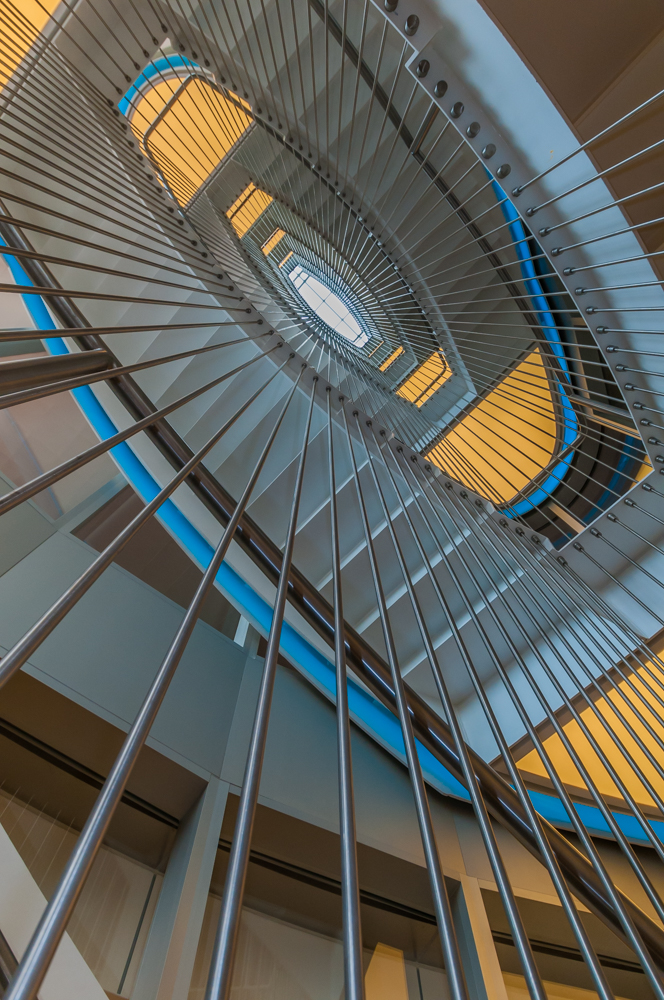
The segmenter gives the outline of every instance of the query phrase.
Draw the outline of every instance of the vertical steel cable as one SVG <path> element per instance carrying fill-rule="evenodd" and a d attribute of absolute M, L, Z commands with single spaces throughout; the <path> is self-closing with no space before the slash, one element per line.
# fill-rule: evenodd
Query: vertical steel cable
<path fill-rule="evenodd" d="M 375 463 L 363 434 L 362 436 L 368 463 L 380 504 L 410 600 L 411 604 L 447 719 L 453 734 L 457 751 L 480 830 L 523 969 L 530 996 L 535 1000 L 546 1000 L 546 995 L 498 846 L 483 799 L 480 794 L 452 701 L 450 697 L 412 581 L 375 468 Z M 449 622 L 453 619 L 445 602 L 444 608 Z M 467 658 L 465 647 L 459 635 L 459 643 L 463 648 L 463 659 Z M 380 453 L 379 443 L 370 424 L 374 441 Z M 387 470 L 398 498 L 399 494 L 388 468 Z M 402 503 L 402 510 L 406 516 L 406 505 Z M 431 576 L 430 564 L 427 569 Z"/>
<path fill-rule="evenodd" d="M 378 606 L 408 767 L 429 878 L 450 992 L 454 1000 L 468 1000 L 468 994 L 455 931 L 449 898 L 439 856 L 431 814 L 417 749 L 385 599 L 382 582 L 376 556 L 349 425 L 345 409 L 342 409 L 353 475 Z M 358 411 L 353 411 L 361 438 Z"/>
<path fill-rule="evenodd" d="M 613 996 L 574 903 L 558 862 L 531 801 L 496 717 L 483 688 L 472 659 L 429 559 L 414 522 L 383 452 L 383 462 L 391 483 L 401 504 L 401 509 L 426 569 L 428 578 L 438 599 L 453 637 L 521 802 L 525 809 L 542 857 L 591 973 L 600 997 L 609 1000 Z M 474 806 L 473 788 L 482 808 L 476 814 L 484 837 L 484 824 L 482 813 L 486 814 L 486 808 L 469 755 L 431 638 L 418 605 L 411 576 L 404 561 L 402 567 L 414 607 L 418 607 L 417 618 L 440 697 L 453 733 Z M 494 867 L 494 875 L 508 918 L 512 923 L 511 908 L 516 908 L 511 885 L 505 871 L 503 877 Z M 494 846 L 485 843 L 493 869 L 493 854 L 497 847 L 493 836 Z M 518 948 L 519 939 L 513 928 L 512 933 Z M 415 496 L 409 486 L 414 501 Z"/>
<path fill-rule="evenodd" d="M 549 775 L 556 791 L 564 806 L 570 821 L 582 844 L 613 905 L 630 945 L 636 953 L 657 997 L 664 1000 L 664 985 L 658 970 L 653 961 L 632 918 L 621 901 L 615 886 L 585 826 L 579 817 L 568 791 L 554 767 L 511 679 L 502 664 L 489 637 L 482 626 L 475 608 L 443 548 L 430 527 L 431 534 L 448 571 L 451 575 L 468 611 L 513 704 Z M 408 469 L 410 477 L 420 487 L 419 491 L 427 500 L 429 507 L 445 533 L 470 581 L 484 599 L 484 606 L 525 676 L 529 677 L 528 668 L 501 620 L 483 590 L 460 549 L 459 545 L 425 491 L 421 489 L 422 481 L 416 477 L 413 468 Z M 500 589 L 496 588 L 497 598 L 502 599 Z M 539 689 L 531 683 L 536 696 Z M 546 712 L 547 705 L 542 699 L 542 706 Z M 409 468 L 404 458 L 403 463 L 404 468 Z"/>
<path fill-rule="evenodd" d="M 202 462 L 205 457 L 275 378 L 287 363 L 286 360 L 222 426 L 182 467 L 175 477 L 164 487 L 100 554 L 87 569 L 68 589 L 12 647 L 0 661 L 0 686 L 4 686 L 23 665 L 32 654 L 45 640 L 101 575 L 131 538 Z"/>
<path fill-rule="evenodd" d="M 605 692 L 601 689 L 586 662 L 586 658 L 597 667 L 623 701 L 628 711 L 634 714 L 660 749 L 664 749 L 663 741 L 633 702 L 629 700 L 610 676 L 596 652 L 576 632 L 575 637 L 581 651 L 575 650 L 536 596 L 539 592 L 552 608 L 552 602 L 528 567 L 525 571 L 531 588 L 524 593 L 537 607 L 551 631 L 567 649 L 567 656 L 561 656 L 549 638 L 544 634 L 544 642 L 559 659 L 563 669 L 586 702 L 589 709 L 660 810 L 664 815 L 664 801 L 630 755 L 609 722 L 597 708 L 594 699 L 569 666 L 568 660 L 576 661 L 598 695 L 605 699 Z M 542 665 L 564 705 L 572 715 L 600 761 L 620 791 L 660 857 L 664 861 L 664 847 L 629 790 L 581 717 L 575 705 L 570 699 L 558 679 L 547 666 Z M 606 703 L 654 768 L 660 778 L 664 778 L 664 769 L 632 725 L 610 698 Z M 536 624 L 533 612 L 516 590 L 516 584 L 524 590 L 524 583 L 517 572 L 512 592 L 531 623 Z M 500 547 L 488 536 L 487 541 L 503 562 L 507 562 L 503 551 L 505 541 L 496 534 Z M 631 685 L 632 690 L 659 723 L 664 723 L 650 703 Z M 605 803 L 597 800 L 609 826 L 613 828 L 614 820 Z M 488 557 L 506 581 L 508 576 L 494 557 L 487 552 Z M 653 904 L 663 917 L 661 900 L 653 899 Z M 471 523 L 459 504 L 458 509 L 466 525 Z M 571 609 L 563 606 L 563 621 Z M 579 770 L 583 777 L 584 772 L 582 764 Z M 616 838 L 620 843 L 621 833 Z"/>
<path fill-rule="evenodd" d="M 331 398 L 331 388 L 327 387 L 328 435 L 333 600 L 334 614 L 337 724 L 340 829 L 341 843 L 345 989 L 345 1000 L 364 1000 L 361 923 L 356 843 L 356 835 L 347 677 L 338 520 Z"/>
<path fill-rule="evenodd" d="M 183 620 L 155 677 L 83 829 L 56 889 L 44 912 L 5 995 L 5 1000 L 34 1000 L 46 974 L 89 873 L 140 752 L 145 742 L 199 617 L 200 613 L 239 524 L 297 386 L 295 382 L 241 497 L 191 601 Z"/>
<path fill-rule="evenodd" d="M 289 580 L 316 392 L 317 376 L 313 383 L 302 443 L 279 579 L 245 772 L 224 891 L 223 901 L 204 1000 L 227 1000 L 230 994 L 233 971 L 250 849 L 266 743 Z"/>

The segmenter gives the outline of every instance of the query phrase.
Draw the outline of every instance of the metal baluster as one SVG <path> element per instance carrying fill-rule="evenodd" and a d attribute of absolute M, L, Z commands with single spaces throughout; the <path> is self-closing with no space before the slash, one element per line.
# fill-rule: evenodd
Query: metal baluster
<path fill-rule="evenodd" d="M 205 600 L 211 589 L 277 434 L 298 385 L 296 381 L 290 393 L 231 518 L 197 588 L 192 600 L 104 785 L 80 835 L 75 848 L 55 891 L 44 912 L 5 995 L 5 1000 L 34 1000 L 47 972 L 123 792 L 197 622 Z M 211 442 L 216 443 L 221 435 L 215 434 Z"/>
<path fill-rule="evenodd" d="M 556 857 L 548 841 L 539 817 L 534 809 L 494 712 L 486 696 L 472 659 L 418 533 L 411 515 L 398 487 L 391 469 L 383 453 L 383 462 L 428 575 L 456 644 L 520 800 L 525 809 L 544 862 L 592 975 L 599 994 L 605 1000 L 612 1000 L 613 995 L 578 913 Z M 424 618 L 418 604 L 411 576 L 401 554 L 400 561 L 427 654 L 446 715 L 452 731 L 487 851 L 520 957 L 525 953 L 526 958 L 525 967 L 534 963 L 529 943 L 519 916 L 511 885 L 500 856 L 486 808 L 461 731 L 453 704 Z M 541 989 L 542 985 L 535 965 L 535 989 Z M 394 544 L 398 545 L 393 528 L 390 528 Z M 392 524 L 388 517 L 388 527 Z"/>
<path fill-rule="evenodd" d="M 364 1000 L 364 988 L 360 910 L 352 763 L 345 641 L 336 485 L 331 398 L 331 387 L 327 387 L 328 435 L 328 455 L 330 490 L 330 503 L 335 652 L 340 831 L 341 841 L 345 990 L 345 1000 Z"/>
<path fill-rule="evenodd" d="M 468 1000 L 468 994 L 454 926 L 450 903 L 440 861 L 427 794 L 417 753 L 416 744 L 384 595 L 382 583 L 374 549 L 371 531 L 345 408 L 343 413 L 356 491 L 379 611 L 399 720 L 404 743 L 408 767 L 429 878 L 450 992 L 455 1000 Z M 362 438 L 358 411 L 352 411 Z"/>
<path fill-rule="evenodd" d="M 317 378 L 314 378 L 301 448 L 286 540 L 284 548 L 273 614 L 243 782 L 239 808 L 227 873 L 221 912 L 204 1000 L 226 1000 L 230 994 L 245 883 L 268 729 L 289 581 L 315 397 Z"/>
<path fill-rule="evenodd" d="M 456 715 L 425 620 L 384 499 L 373 461 L 367 449 L 377 490 L 427 654 L 448 721 L 453 733 L 480 829 L 517 948 L 531 995 L 537 997 L 546 995 L 518 909 L 478 785 Z M 519 776 L 517 781 L 511 773 L 512 781 L 527 812 L 544 861 L 569 919 L 601 997 L 610 1000 L 613 996 L 574 905 L 557 862 Z M 384 465 L 416 544 L 455 641 L 506 763 L 512 759 L 494 714 L 484 695 L 475 667 L 426 553 L 390 468 L 383 455 Z M 375 444 L 379 445 L 374 433 Z"/>
<path fill-rule="evenodd" d="M 614 907 L 630 945 L 636 953 L 656 995 L 664 1000 L 664 984 L 655 965 L 631 916 L 624 906 L 617 892 L 616 887 L 584 825 L 577 814 L 569 794 L 552 765 L 549 757 L 511 680 L 479 622 L 476 611 L 466 595 L 464 602 L 488 650 L 492 655 L 493 663 L 515 707 L 524 726 L 543 762 L 556 791 L 564 806 L 570 821 L 595 869 Z M 531 679 L 526 664 L 493 607 L 491 601 L 487 599 L 476 576 L 470 568 L 456 541 L 430 500 L 429 505 L 454 548 L 464 569 L 478 591 L 485 599 L 485 606 L 491 618 L 525 676 Z M 448 570 L 453 576 L 460 594 L 465 594 L 466 589 L 461 584 L 440 544 L 435 540 Z M 497 588 L 497 597 L 502 598 L 501 591 Z M 539 687 L 531 683 L 536 694 Z M 415 473 L 410 469 L 410 475 L 415 480 Z M 542 700 L 542 706 L 546 711 L 546 705 Z"/>

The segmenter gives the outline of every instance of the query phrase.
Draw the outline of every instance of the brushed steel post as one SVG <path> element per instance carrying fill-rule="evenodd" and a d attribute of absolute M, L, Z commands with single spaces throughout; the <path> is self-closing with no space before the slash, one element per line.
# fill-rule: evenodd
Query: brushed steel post
<path fill-rule="evenodd" d="M 230 993 L 249 856 L 267 736 L 289 581 L 315 397 L 317 379 L 314 379 L 302 443 L 281 569 L 256 710 L 224 891 L 223 902 L 204 1000 L 227 1000 Z"/>
<path fill-rule="evenodd" d="M 5 995 L 5 1000 L 34 1000 L 46 974 L 86 880 L 129 778 L 197 622 L 204 602 L 213 584 L 282 422 L 284 415 L 297 387 L 295 383 L 230 520 L 191 601 L 184 618 L 154 679 L 83 829 L 53 896 L 47 906 Z M 212 439 L 215 443 L 221 435 L 217 432 Z"/>
<path fill-rule="evenodd" d="M 453 1000 L 469 1000 L 449 899 L 438 851 L 428 799 L 417 751 L 404 684 L 399 665 L 367 512 L 347 418 L 343 411 L 353 474 L 384 638 L 398 716 L 400 721 L 408 767 L 436 915 L 448 982 Z M 357 411 L 353 411 L 362 438 Z"/>
<path fill-rule="evenodd" d="M 331 387 L 327 391 L 329 480 L 330 484 L 330 504 L 335 651 L 339 800 L 341 851 L 345 1000 L 364 1000 L 364 981 L 362 957 L 362 941 L 356 839 L 356 833 L 347 678 L 339 538 L 331 399 Z"/>

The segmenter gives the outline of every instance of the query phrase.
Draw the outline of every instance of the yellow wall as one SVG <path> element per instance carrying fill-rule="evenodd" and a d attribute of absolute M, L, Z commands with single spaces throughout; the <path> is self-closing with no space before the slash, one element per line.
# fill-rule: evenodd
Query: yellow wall
<path fill-rule="evenodd" d="M 250 183 L 226 213 L 227 216 L 239 238 L 242 238 L 260 217 L 273 200 L 270 195 Z"/>
<path fill-rule="evenodd" d="M 664 797 L 664 783 L 648 760 L 611 709 L 611 703 L 615 705 L 657 760 L 664 761 L 664 753 L 633 712 L 613 690 L 595 704 L 629 755 L 651 783 L 660 796 Z M 589 706 L 581 713 L 581 718 L 635 799 L 643 805 L 654 805 L 653 801 Z M 620 796 L 620 792 L 576 722 L 572 720 L 564 726 L 564 731 L 600 791 L 611 796 Z M 651 679 L 642 666 L 637 675 L 630 675 L 635 687 L 640 691 L 648 703 L 653 705 L 653 713 L 644 707 L 623 681 L 619 687 L 640 712 L 657 735 L 664 741 L 664 726 L 657 720 L 657 715 L 664 716 L 664 711 L 642 681 L 646 680 L 664 701 L 664 689 Z M 543 743 L 562 779 L 570 786 L 585 787 L 578 771 L 558 736 L 554 734 Z M 518 761 L 519 768 L 532 774 L 546 776 L 546 771 L 537 751 L 533 750 Z M 664 675 L 655 663 L 649 663 L 651 671 L 664 682 Z"/>
<path fill-rule="evenodd" d="M 445 383 L 452 373 L 442 351 L 434 351 L 426 361 L 421 364 L 397 390 L 397 395 L 407 399 L 420 407 Z"/>
<path fill-rule="evenodd" d="M 4 87 L 29 50 L 40 33 L 46 26 L 50 16 L 57 7 L 60 0 L 43 0 L 39 3 L 35 0 L 8 0 L 3 15 L 3 38 L 0 47 L 0 87 Z"/>
<path fill-rule="evenodd" d="M 190 79 L 145 141 L 146 148 L 160 168 L 180 204 L 186 204 L 250 125 L 252 118 L 203 79 L 197 77 Z M 154 119 L 170 99 L 177 88 L 177 81 L 165 81 L 152 88 L 138 106 L 131 124 L 140 131 L 149 115 Z"/>
<path fill-rule="evenodd" d="M 135 104 L 130 123 L 133 132 L 140 141 L 150 125 L 174 95 L 186 77 L 174 77 L 157 83 L 144 93 Z"/>
<path fill-rule="evenodd" d="M 382 371 L 386 371 L 390 366 L 400 355 L 404 353 L 403 347 L 399 346 L 395 350 L 378 368 Z"/>
<path fill-rule="evenodd" d="M 379 942 L 376 946 L 365 975 L 365 990 L 366 1000 L 409 1000 L 403 951 Z"/>
<path fill-rule="evenodd" d="M 507 376 L 444 437 L 426 456 L 431 462 L 480 494 L 497 503 L 504 503 L 513 499 L 551 460 L 556 440 L 556 421 L 550 387 L 540 351 L 536 349 Z"/>

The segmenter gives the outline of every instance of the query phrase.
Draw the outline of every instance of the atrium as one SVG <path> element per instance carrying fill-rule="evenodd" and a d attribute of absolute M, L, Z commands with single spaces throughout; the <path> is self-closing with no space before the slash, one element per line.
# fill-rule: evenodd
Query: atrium
<path fill-rule="evenodd" d="M 0 0 L 0 998 L 34 1000 L 664 1000 L 664 480 L 664 6 L 650 0 L 172 0 Z"/>

